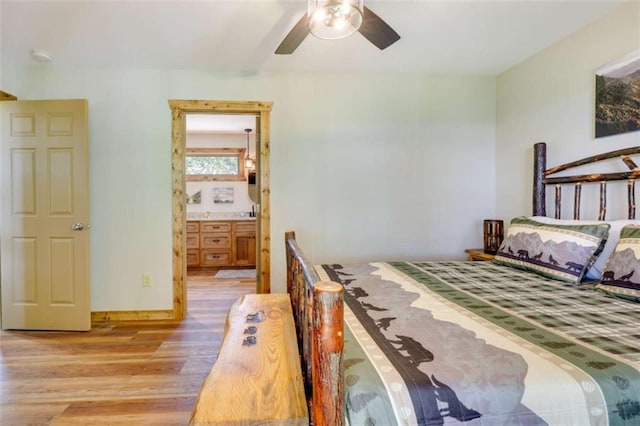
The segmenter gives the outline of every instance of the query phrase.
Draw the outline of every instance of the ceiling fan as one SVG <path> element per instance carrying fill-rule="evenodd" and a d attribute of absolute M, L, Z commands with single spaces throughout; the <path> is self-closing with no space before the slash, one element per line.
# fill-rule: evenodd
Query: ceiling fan
<path fill-rule="evenodd" d="M 288 33 L 276 50 L 274 54 L 289 54 L 293 53 L 309 33 L 319 38 L 326 39 L 336 39 L 345 37 L 357 31 L 382 51 L 400 39 L 399 34 L 370 9 L 363 5 L 363 0 L 308 0 L 308 7 L 307 12 Z"/>

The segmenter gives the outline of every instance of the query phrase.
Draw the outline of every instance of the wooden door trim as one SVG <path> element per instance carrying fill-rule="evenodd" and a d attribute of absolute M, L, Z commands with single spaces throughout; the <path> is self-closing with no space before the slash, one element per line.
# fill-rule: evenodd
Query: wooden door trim
<path fill-rule="evenodd" d="M 252 114 L 260 117 L 260 134 L 259 145 L 255 148 L 260 154 L 259 180 L 260 184 L 260 213 L 258 217 L 258 237 L 260 244 L 257 269 L 259 274 L 256 286 L 256 293 L 270 293 L 270 169 L 269 165 L 270 151 L 270 114 L 273 103 L 257 101 L 214 101 L 192 100 L 168 100 L 172 113 L 172 169 L 173 251 L 173 314 L 175 319 L 182 319 L 186 317 L 187 310 L 186 285 L 186 263 L 185 259 L 186 243 L 186 209 L 184 168 L 185 156 L 185 114 L 191 113 Z"/>
<path fill-rule="evenodd" d="M 6 92 L 0 90 L 0 101 L 13 101 L 17 100 L 17 97 L 13 95 Z"/>

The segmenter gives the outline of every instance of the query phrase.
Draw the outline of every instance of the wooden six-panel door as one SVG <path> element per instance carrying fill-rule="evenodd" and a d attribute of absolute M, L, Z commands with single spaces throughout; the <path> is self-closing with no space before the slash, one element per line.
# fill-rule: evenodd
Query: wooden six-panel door
<path fill-rule="evenodd" d="M 86 100 L 57 100 L 53 101 L 21 101 L 1 103 L 0 196 L 0 258 L 2 297 L 2 329 L 87 330 L 91 328 L 89 266 L 88 127 L 88 105 Z"/>

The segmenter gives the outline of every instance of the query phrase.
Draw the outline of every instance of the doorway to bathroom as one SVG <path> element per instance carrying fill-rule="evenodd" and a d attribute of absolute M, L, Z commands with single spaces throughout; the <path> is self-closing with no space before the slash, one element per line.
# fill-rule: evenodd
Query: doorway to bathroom
<path fill-rule="evenodd" d="M 256 159 L 256 137 L 259 121 L 257 116 L 248 114 L 220 114 L 198 113 L 185 115 L 185 146 L 186 237 L 187 277 L 210 277 L 212 286 L 227 279 L 241 279 L 256 282 L 256 207 L 259 203 L 256 176 L 259 165 Z"/>
<path fill-rule="evenodd" d="M 188 189 L 186 173 L 187 143 L 187 117 L 202 114 L 220 116 L 240 116 L 254 121 L 255 125 L 250 134 L 244 132 L 251 127 L 243 128 L 244 137 L 254 138 L 254 148 L 244 146 L 232 148 L 232 154 L 245 161 L 238 164 L 238 168 L 244 168 L 248 164 L 247 151 L 252 155 L 255 166 L 253 178 L 245 169 L 246 183 L 253 182 L 255 199 L 252 203 L 253 211 L 234 210 L 230 205 L 235 203 L 236 190 L 230 191 L 233 186 L 216 186 L 222 188 L 215 191 L 211 187 L 211 194 L 200 192 L 200 197 L 211 197 L 211 202 L 215 205 L 216 196 L 220 204 L 228 204 L 226 213 L 230 215 L 238 215 L 238 219 L 221 221 L 227 224 L 225 229 L 207 229 L 213 234 L 223 234 L 229 226 L 229 246 L 233 247 L 233 238 L 240 237 L 236 242 L 236 252 L 220 250 L 218 255 L 215 251 L 205 252 L 211 262 L 224 261 L 226 256 L 234 256 L 249 259 L 255 255 L 256 271 L 256 293 L 270 293 L 270 221 L 269 178 L 270 114 L 272 102 L 169 100 L 172 113 L 172 199 L 173 221 L 173 309 L 175 318 L 184 318 L 187 312 L 186 297 L 187 256 L 188 252 L 187 243 L 189 210 L 195 214 L 198 209 L 188 207 L 188 199 L 194 196 L 197 190 Z M 248 222 L 244 219 L 254 220 L 255 224 L 255 251 L 252 255 L 248 237 L 242 233 L 248 230 L 241 227 L 234 232 L 234 222 Z M 224 241 L 212 241 L 218 237 L 213 237 L 209 244 L 228 244 Z M 206 215 L 207 211 L 205 206 L 205 210 L 199 209 L 198 214 Z M 200 261 L 204 253 L 199 252 Z M 198 239 L 202 242 L 202 234 Z M 233 198 L 234 203 L 229 202 Z"/>

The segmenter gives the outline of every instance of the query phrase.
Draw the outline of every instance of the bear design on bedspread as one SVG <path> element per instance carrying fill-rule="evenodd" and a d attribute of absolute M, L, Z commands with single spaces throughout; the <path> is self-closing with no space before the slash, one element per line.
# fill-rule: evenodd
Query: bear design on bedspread
<path fill-rule="evenodd" d="M 444 424 L 443 417 L 449 416 L 461 421 L 467 421 L 482 417 L 480 413 L 472 409 L 467 408 L 458 398 L 454 390 L 445 384 L 439 381 L 432 375 L 430 377 L 418 369 L 422 363 L 433 361 L 434 355 L 419 342 L 409 336 L 395 334 L 396 340 L 387 340 L 396 350 L 399 356 L 404 358 L 408 366 L 412 366 L 410 373 L 413 381 L 419 383 L 431 391 L 427 397 L 421 396 L 424 422 L 419 424 L 436 425 Z M 369 303 L 358 300 L 369 296 L 363 288 L 346 286 L 347 297 L 352 296 L 354 301 L 358 302 L 365 312 L 374 312 L 387 311 L 387 308 L 381 308 Z M 388 328 L 392 321 L 397 318 L 387 318 L 380 319 L 375 323 L 377 328 L 382 329 Z M 446 408 L 439 408 L 437 401 L 446 404 Z"/>
<path fill-rule="evenodd" d="M 349 267 L 338 265 L 323 265 L 332 280 L 342 283 L 345 289 L 345 302 L 398 371 L 403 376 L 413 401 L 418 425 L 443 425 L 445 417 L 475 425 L 474 419 L 480 419 L 485 411 L 489 412 L 516 413 L 523 408 L 521 403 L 527 366 L 521 356 L 493 347 L 456 324 L 435 319 L 428 310 L 411 306 L 418 295 L 406 291 L 400 292 L 387 286 L 398 287 L 397 283 L 387 281 L 375 276 L 375 268 L 369 264 L 369 275 L 362 278 L 363 270 L 351 275 Z M 511 390 L 495 400 L 494 396 L 484 397 L 482 393 L 493 386 L 502 387 L 505 375 L 519 378 L 508 385 Z M 369 289 L 380 289 L 370 296 Z M 539 418 L 531 424 L 544 423 Z M 404 332 L 407 326 L 411 333 Z"/>

